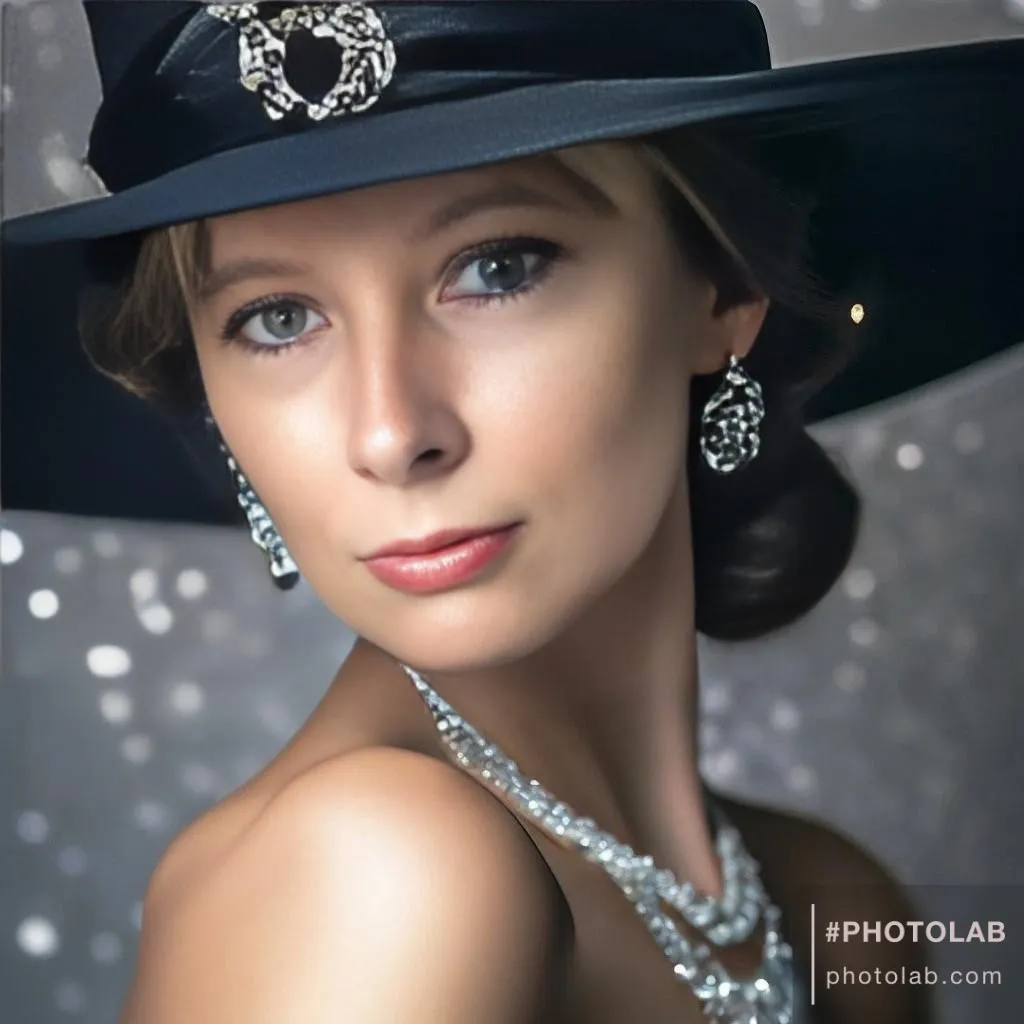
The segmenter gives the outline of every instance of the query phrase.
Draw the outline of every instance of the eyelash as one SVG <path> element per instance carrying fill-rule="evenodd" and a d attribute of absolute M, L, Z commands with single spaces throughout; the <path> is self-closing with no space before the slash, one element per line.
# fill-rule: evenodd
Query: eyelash
<path fill-rule="evenodd" d="M 567 255 L 563 246 L 549 240 L 533 237 L 511 236 L 493 239 L 465 251 L 456 258 L 445 278 L 446 283 L 457 279 L 467 269 L 475 263 L 492 256 L 523 255 L 540 255 L 541 264 L 523 285 L 508 291 L 466 296 L 454 301 L 467 302 L 479 307 L 496 306 L 524 297 L 544 283 L 553 267 Z M 250 321 L 260 314 L 283 306 L 297 305 L 310 310 L 310 305 L 299 297 L 283 294 L 275 294 L 262 297 L 241 307 L 229 316 L 219 334 L 226 344 L 237 345 L 249 352 L 260 355 L 280 355 L 305 343 L 306 335 L 300 336 L 294 340 L 274 345 L 253 342 L 241 332 Z"/>

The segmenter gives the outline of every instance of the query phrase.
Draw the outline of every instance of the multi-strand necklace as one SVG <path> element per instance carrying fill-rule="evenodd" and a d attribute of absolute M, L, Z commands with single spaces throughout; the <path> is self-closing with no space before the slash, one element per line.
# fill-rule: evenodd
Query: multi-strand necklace
<path fill-rule="evenodd" d="M 514 762 L 453 709 L 418 672 L 402 665 L 431 713 L 441 738 L 456 763 L 496 793 L 502 801 L 536 825 L 556 843 L 578 850 L 586 859 L 603 869 L 631 902 L 681 982 L 687 984 L 701 1004 L 706 1017 L 721 1024 L 794 1024 L 792 951 L 779 932 L 781 913 L 765 893 L 757 863 L 748 853 L 737 830 L 717 806 L 710 807 L 716 827 L 715 843 L 723 878 L 723 896 L 719 899 L 698 893 L 690 883 L 680 884 L 671 871 L 659 868 L 651 856 L 642 856 L 552 795 L 536 780 L 525 777 Z M 724 947 L 746 941 L 763 922 L 764 932 L 761 965 L 751 977 L 734 978 L 713 954 L 711 947 Z M 683 934 L 673 918 L 673 910 L 708 941 L 694 946 Z"/>

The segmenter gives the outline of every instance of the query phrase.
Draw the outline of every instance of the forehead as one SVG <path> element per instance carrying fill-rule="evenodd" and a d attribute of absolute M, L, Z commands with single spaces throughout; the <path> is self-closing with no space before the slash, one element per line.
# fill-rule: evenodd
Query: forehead
<path fill-rule="evenodd" d="M 645 192 L 646 176 L 631 150 L 622 144 L 603 144 L 520 159 L 468 170 L 390 183 L 213 218 L 207 223 L 213 261 L 225 250 L 233 250 L 255 238 L 291 236 L 344 229 L 347 234 L 383 230 L 402 230 L 413 236 L 439 232 L 450 223 L 487 207 L 542 206 L 584 216 L 610 216 L 622 211 Z"/>

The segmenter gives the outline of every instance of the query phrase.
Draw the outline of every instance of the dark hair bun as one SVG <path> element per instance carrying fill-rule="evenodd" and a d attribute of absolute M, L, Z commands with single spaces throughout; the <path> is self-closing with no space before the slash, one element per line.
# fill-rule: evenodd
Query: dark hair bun
<path fill-rule="evenodd" d="M 801 332 L 788 316 L 770 317 L 745 367 L 764 390 L 765 417 L 760 426 L 761 448 L 756 460 L 726 476 L 708 467 L 699 450 L 700 420 L 704 405 L 719 383 L 719 378 L 696 378 L 693 384 L 689 453 L 696 629 L 712 639 L 727 641 L 755 639 L 792 624 L 809 612 L 834 585 L 849 562 L 856 543 L 861 513 L 860 499 L 850 480 L 805 428 L 800 411 L 804 397 L 812 388 L 807 379 L 823 369 L 806 360 L 807 346 L 799 345 L 805 360 L 803 372 L 779 377 L 779 369 L 765 365 L 769 360 L 777 364 L 787 347 L 798 345 Z M 836 356 L 835 343 L 826 350 L 831 362 Z"/>

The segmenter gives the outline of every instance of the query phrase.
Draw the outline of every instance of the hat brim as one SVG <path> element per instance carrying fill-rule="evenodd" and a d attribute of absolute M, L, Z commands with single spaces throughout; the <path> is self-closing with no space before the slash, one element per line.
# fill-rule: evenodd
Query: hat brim
<path fill-rule="evenodd" d="M 890 399 L 1024 341 L 1024 141 L 1019 112 L 1024 89 L 1024 39 L 815 64 L 723 78 L 552 83 L 374 117 L 340 118 L 337 125 L 223 153 L 119 194 L 18 218 L 4 224 L 4 335 L 20 342 L 4 349 L 4 505 L 127 518 L 226 522 L 236 510 L 199 472 L 173 426 L 89 369 L 74 340 L 72 288 L 78 272 L 78 242 L 377 184 L 480 166 L 593 141 L 640 136 L 700 123 L 736 121 L 762 136 L 783 181 L 812 189 L 818 205 L 815 258 L 827 287 L 865 306 L 860 358 L 809 407 L 809 420 L 827 418 Z M 68 296 L 53 296 L 54 274 L 65 274 Z"/>
<path fill-rule="evenodd" d="M 984 142 L 990 153 L 993 132 L 1000 133 L 997 148 L 1020 150 L 1020 97 L 1024 92 L 1024 39 L 849 59 L 717 78 L 643 79 L 549 83 L 370 116 L 354 115 L 319 130 L 287 135 L 220 153 L 123 192 L 9 220 L 4 227 L 5 241 L 18 245 L 110 236 L 373 185 L 465 169 L 596 141 L 634 137 L 681 127 L 738 118 L 779 135 L 803 136 L 808 132 L 841 136 L 851 155 L 868 148 L 897 187 L 907 178 L 907 158 L 919 147 L 930 153 L 943 150 L 958 160 Z M 950 123 L 948 117 L 975 106 L 975 123 Z"/>

